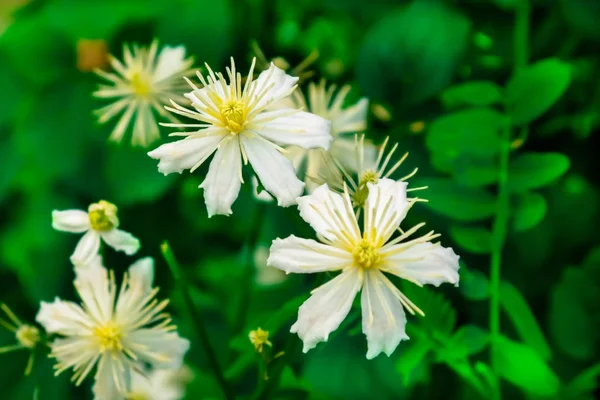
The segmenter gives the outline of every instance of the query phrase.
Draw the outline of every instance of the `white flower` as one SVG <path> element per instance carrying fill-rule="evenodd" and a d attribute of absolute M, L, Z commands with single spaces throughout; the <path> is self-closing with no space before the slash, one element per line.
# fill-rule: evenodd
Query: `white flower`
<path fill-rule="evenodd" d="M 113 103 L 95 111 L 100 123 L 104 123 L 122 113 L 109 139 L 116 142 L 121 142 L 130 122 L 134 118 L 132 144 L 144 147 L 149 145 L 160 137 L 159 130 L 154 113 L 158 114 L 175 122 L 179 121 L 163 109 L 164 105 L 168 103 L 169 99 L 186 100 L 181 94 L 187 86 L 181 77 L 193 75 L 194 71 L 190 69 L 194 61 L 193 58 L 185 58 L 185 46 L 170 47 L 165 45 L 158 53 L 158 41 L 154 40 L 149 48 L 133 46 L 133 52 L 128 46 L 124 44 L 123 63 L 111 55 L 109 59 L 115 73 L 108 73 L 99 69 L 94 70 L 98 75 L 110 82 L 110 85 L 100 85 L 98 90 L 94 93 L 94 97 L 114 99 Z"/>
<path fill-rule="evenodd" d="M 122 398 L 124 400 L 179 400 L 185 397 L 185 386 L 190 379 L 191 372 L 186 367 L 174 369 L 154 369 L 150 371 L 143 370 L 143 374 L 137 371 L 132 374 L 131 391 Z"/>
<path fill-rule="evenodd" d="M 124 252 L 128 255 L 134 255 L 139 249 L 140 241 L 129 233 L 118 229 L 119 223 L 117 216 L 117 207 L 109 202 L 103 200 L 90 205 L 87 212 L 79 210 L 52 211 L 52 225 L 55 230 L 84 234 L 78 243 L 71 257 L 71 262 L 77 267 L 82 267 L 90 263 L 98 253 L 100 246 L 101 239 L 115 250 Z"/>
<path fill-rule="evenodd" d="M 402 339 L 408 339 L 405 330 L 406 319 L 403 306 L 412 314 L 422 312 L 391 283 L 384 273 L 392 274 L 420 285 L 425 284 L 438 285 L 446 281 L 458 285 L 458 256 L 450 249 L 430 241 L 438 236 L 431 232 L 421 237 L 406 241 L 423 223 L 391 239 L 414 201 L 410 202 L 406 200 L 406 183 L 381 178 L 377 184 L 368 183 L 369 192 L 365 207 L 363 228 L 361 233 L 348 192 L 341 195 L 329 190 L 327 185 L 320 186 L 312 194 L 297 199 L 301 217 L 313 227 L 320 241 L 299 238 L 293 235 L 285 239 L 275 239 L 272 245 L 268 265 L 283 270 L 287 273 L 309 273 L 342 271 L 336 277 L 313 291 L 311 296 L 300 308 L 297 322 L 291 327 L 291 332 L 297 333 L 304 343 L 304 353 L 313 348 L 321 341 L 326 341 L 330 333 L 337 328 L 349 312 L 354 298 L 361 289 L 362 327 L 368 342 L 367 359 L 373 358 L 383 351 L 389 356 Z"/>
<path fill-rule="evenodd" d="M 245 164 L 250 163 L 265 189 L 277 199 L 280 206 L 295 204 L 295 199 L 302 194 L 304 183 L 297 178 L 291 162 L 282 154 L 283 150 L 279 145 L 297 145 L 306 148 L 320 147 L 328 149 L 331 140 L 330 123 L 318 116 L 291 108 L 272 110 L 266 109 L 273 103 L 284 99 L 294 91 L 297 78 L 288 75 L 274 65 L 253 80 L 254 59 L 246 82 L 242 85 L 241 75 L 237 72 L 232 58 L 231 68 L 227 68 L 229 83 L 221 73 L 214 73 L 207 64 L 210 75 L 205 78 L 198 74 L 204 88 L 198 88 L 189 81 L 194 90 L 185 96 L 190 99 L 195 110 L 187 109 L 172 101 L 173 107 L 166 107 L 172 112 L 197 120 L 198 124 L 168 124 L 166 126 L 200 128 L 196 131 L 172 134 L 187 136 L 182 140 L 166 144 L 149 153 L 150 157 L 160 160 L 158 165 L 159 171 L 165 174 L 176 172 L 180 173 L 187 168 L 193 171 L 215 152 L 206 177 L 200 187 L 204 189 L 204 195 L 209 217 L 216 214 L 231 215 L 231 206 L 237 197 L 242 183 L 242 158 Z"/>
<path fill-rule="evenodd" d="M 132 375 L 141 363 L 148 363 L 154 368 L 179 368 L 190 343 L 178 336 L 168 314 L 164 312 L 168 302 L 155 299 L 158 289 L 152 289 L 154 267 L 152 258 L 144 258 L 133 264 L 125 275 L 120 290 L 117 290 L 114 273 L 99 265 L 78 270 L 74 284 L 83 305 L 57 298 L 51 303 L 42 302 L 36 320 L 51 334 L 60 335 L 50 345 L 51 351 L 50 357 L 56 358 L 56 375 L 72 367 L 74 372 L 73 380 L 77 386 L 85 379 L 96 365 L 94 392 L 96 399 L 111 400 L 130 392 Z"/>

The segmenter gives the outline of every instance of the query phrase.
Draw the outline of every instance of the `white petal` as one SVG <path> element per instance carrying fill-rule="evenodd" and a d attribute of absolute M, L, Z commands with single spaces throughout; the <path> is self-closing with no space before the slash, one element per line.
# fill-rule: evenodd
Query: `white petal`
<path fill-rule="evenodd" d="M 343 196 L 330 190 L 326 184 L 324 184 L 314 190 L 312 194 L 301 197 L 297 199 L 300 215 L 321 236 L 335 244 L 350 246 L 361 240 L 361 235 L 348 195 Z"/>
<path fill-rule="evenodd" d="M 311 113 L 300 111 L 294 112 L 290 115 L 291 110 L 283 110 L 271 111 L 262 113 L 248 123 L 247 129 L 257 133 L 266 138 L 277 143 L 287 145 L 296 145 L 306 148 L 314 148 L 319 147 L 324 149 L 328 149 L 333 138 L 331 134 L 331 124 L 328 120 Z"/>
<path fill-rule="evenodd" d="M 314 240 L 304 239 L 291 235 L 290 237 L 283 239 L 278 238 L 274 240 L 270 249 L 270 254 L 266 265 L 280 269 L 288 273 L 310 273 L 340 270 L 352 264 L 352 255 L 348 252 L 342 249 L 320 243 Z"/>
<path fill-rule="evenodd" d="M 305 353 L 316 346 L 319 342 L 327 341 L 329 334 L 339 327 L 340 323 L 345 319 L 351 308 L 353 300 L 360 289 L 362 282 L 359 268 L 352 268 L 345 271 L 330 281 L 314 290 L 310 298 L 301 305 L 298 315 L 298 319 L 290 329 L 291 333 L 298 333 L 304 344 L 303 349 Z"/>
<path fill-rule="evenodd" d="M 256 176 L 252 176 L 251 181 L 253 189 L 253 194 L 256 199 L 265 202 L 272 202 L 273 198 L 266 190 L 258 191 L 259 187 L 259 182 Z"/>
<path fill-rule="evenodd" d="M 363 290 L 361 298 L 362 314 L 362 328 L 367 338 L 368 346 L 367 359 L 372 359 L 382 352 L 390 356 L 401 341 L 409 339 L 405 332 L 406 318 L 401 302 L 396 294 L 397 290 L 393 285 L 379 270 L 373 268 L 365 270 Z"/>
<path fill-rule="evenodd" d="M 306 157 L 310 154 L 311 151 L 319 151 L 317 150 L 308 150 L 298 146 L 288 146 L 284 154 L 292 163 L 298 174 L 299 169 L 302 165 L 302 163 Z"/>
<path fill-rule="evenodd" d="M 85 335 L 90 333 L 92 322 L 89 317 L 79 305 L 69 301 L 63 301 L 57 297 L 52 303 L 45 302 L 41 302 L 40 310 L 36 316 L 36 321 L 49 333 L 59 333 L 63 335 Z"/>
<path fill-rule="evenodd" d="M 191 169 L 205 161 L 216 149 L 223 137 L 219 132 L 202 137 L 189 136 L 182 140 L 164 144 L 147 154 L 152 158 L 160 160 L 158 166 L 159 171 L 165 175 L 176 172 L 179 173 L 187 169 Z"/>
<path fill-rule="evenodd" d="M 114 360 L 110 354 L 106 354 L 101 359 L 98 365 L 98 369 L 95 376 L 95 383 L 93 387 L 93 392 L 96 400 L 125 400 L 124 393 L 130 392 L 131 384 L 131 370 L 127 362 L 123 363 L 122 356 Z"/>
<path fill-rule="evenodd" d="M 458 286 L 459 276 L 458 272 L 459 266 L 459 258 L 452 249 L 443 247 L 438 243 L 425 242 L 413 245 L 406 248 L 401 243 L 393 246 L 380 254 L 385 259 L 382 268 L 386 271 L 420 285 L 427 284 L 431 284 L 438 286 L 442 283 L 447 282 Z"/>
<path fill-rule="evenodd" d="M 151 290 L 153 284 L 154 276 L 154 261 L 152 257 L 145 257 L 135 262 L 130 266 L 128 270 L 129 276 L 129 281 L 131 286 L 138 286 L 144 290 L 147 291 Z"/>
<path fill-rule="evenodd" d="M 152 111 L 151 106 L 148 102 L 141 102 L 138 109 L 133 127 L 132 142 L 133 146 L 147 147 L 161 137 L 160 136 L 158 125 Z"/>
<path fill-rule="evenodd" d="M 101 237 L 106 243 L 117 251 L 121 251 L 128 255 L 133 255 L 139 250 L 140 246 L 140 241 L 129 233 L 122 230 L 117 229 L 113 229 L 105 232 L 100 232 Z"/>
<path fill-rule="evenodd" d="M 84 267 L 93 260 L 98 253 L 100 245 L 100 237 L 99 233 L 93 230 L 89 230 L 83 235 L 76 246 L 75 250 L 70 259 L 75 267 Z"/>
<path fill-rule="evenodd" d="M 185 65 L 184 61 L 185 59 L 185 46 L 179 46 L 175 47 L 165 46 L 158 55 L 156 66 L 154 72 L 153 79 L 155 83 L 172 76 L 184 69 Z"/>
<path fill-rule="evenodd" d="M 356 148 L 357 144 L 354 136 L 338 136 L 332 143 L 329 151 L 332 157 L 336 159 L 348 172 L 360 172 L 361 166 L 360 167 Z M 372 142 L 365 140 L 363 146 L 363 163 L 362 168 L 376 170 L 376 162 L 378 153 L 377 148 Z"/>
<path fill-rule="evenodd" d="M 371 232 L 375 231 L 377 236 L 382 242 L 386 242 L 397 229 L 404 218 L 409 208 L 409 204 L 406 195 L 407 182 L 399 182 L 389 179 L 380 179 L 377 184 L 367 183 L 369 193 L 365 205 L 365 209 L 364 232 Z"/>
<path fill-rule="evenodd" d="M 272 63 L 268 69 L 262 72 L 256 80 L 252 83 L 255 87 L 254 94 L 258 95 L 262 93 L 262 97 L 256 103 L 252 105 L 252 110 L 260 110 L 270 105 L 274 102 L 282 99 L 291 94 L 291 90 L 297 82 L 299 78 L 290 76 Z"/>
<path fill-rule="evenodd" d="M 241 141 L 249 162 L 266 190 L 278 200 L 278 205 L 286 207 L 296 203 L 296 198 L 302 194 L 304 187 L 304 183 L 297 178 L 295 170 L 291 162 L 284 156 L 269 142 L 256 137 L 241 136 Z"/>
<path fill-rule="evenodd" d="M 77 233 L 85 232 L 90 229 L 89 217 L 86 211 L 78 210 L 70 210 L 60 211 L 54 210 L 52 213 L 52 225 L 55 230 Z"/>
<path fill-rule="evenodd" d="M 114 279 L 109 279 L 107 268 L 101 267 L 93 268 L 81 268 L 77 270 L 76 278 L 74 284 L 87 312 L 95 321 L 102 322 L 111 320 L 113 313 L 114 299 L 116 296 L 116 287 Z"/>
<path fill-rule="evenodd" d="M 211 217 L 216 214 L 229 215 L 232 213 L 231 206 L 238 196 L 242 180 L 241 175 L 241 154 L 238 140 L 234 139 L 230 139 L 227 141 L 222 142 L 210 164 L 208 173 L 205 179 L 200 186 L 204 191 L 205 203 L 207 208 L 208 216 Z"/>
<path fill-rule="evenodd" d="M 127 318 L 131 316 L 130 310 L 136 307 L 143 302 L 152 288 L 154 276 L 154 260 L 150 257 L 146 257 L 137 261 L 130 266 L 128 270 L 127 289 L 121 292 L 117 300 L 115 316 Z"/>
<path fill-rule="evenodd" d="M 133 350 L 137 357 L 142 361 L 150 363 L 155 368 L 177 368 L 182 365 L 184 356 L 189 349 L 190 344 L 188 340 L 180 337 L 177 333 L 164 331 L 164 330 L 150 328 L 146 329 L 140 329 L 130 333 L 124 340 L 124 346 Z"/>
<path fill-rule="evenodd" d="M 354 105 L 343 110 L 332 119 L 332 131 L 336 134 L 365 131 L 367 124 L 366 118 L 368 109 L 368 101 L 366 98 L 362 98 L 359 102 Z"/>
<path fill-rule="evenodd" d="M 55 338 L 50 345 L 52 356 L 56 358 L 58 366 L 62 369 L 67 369 L 72 368 L 77 371 L 78 377 L 74 384 L 78 385 L 87 377 L 96 364 L 100 356 L 97 342 L 93 335 L 89 334 L 82 336 L 72 336 L 64 338 Z"/>

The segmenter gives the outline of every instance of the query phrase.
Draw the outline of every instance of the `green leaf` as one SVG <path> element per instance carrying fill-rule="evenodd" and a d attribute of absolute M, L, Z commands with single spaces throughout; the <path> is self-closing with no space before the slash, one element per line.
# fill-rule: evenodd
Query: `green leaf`
<path fill-rule="evenodd" d="M 489 296 L 489 282 L 485 274 L 480 271 L 472 269 L 468 269 L 463 266 L 459 270 L 460 279 L 459 290 L 465 298 L 474 301 L 479 301 L 487 299 Z"/>
<path fill-rule="evenodd" d="M 484 157 L 490 157 L 498 153 L 501 146 L 499 132 L 504 126 L 506 122 L 505 117 L 500 113 L 490 108 L 472 108 L 445 115 L 433 122 L 428 130 L 426 143 L 429 150 L 435 153 L 440 153 L 452 158 L 464 154 Z"/>
<path fill-rule="evenodd" d="M 598 387 L 600 383 L 600 364 L 595 364 L 595 365 L 583 371 L 577 376 L 565 387 L 563 392 L 566 399 L 578 400 L 583 398 L 587 395 L 591 395 Z"/>
<path fill-rule="evenodd" d="M 428 186 L 427 195 L 428 202 L 424 204 L 434 211 L 455 220 L 463 222 L 471 222 L 485 219 L 494 215 L 496 208 L 496 201 L 495 197 L 484 189 L 464 187 L 449 179 L 441 178 L 420 178 L 414 180 L 415 187 L 422 186 Z"/>
<path fill-rule="evenodd" d="M 508 185 L 513 192 L 521 192 L 546 186 L 552 183 L 558 179 L 569 169 L 570 164 L 568 156 L 558 153 L 522 153 L 510 163 L 509 170 Z"/>
<path fill-rule="evenodd" d="M 532 192 L 525 192 L 517 198 L 515 207 L 513 213 L 513 229 L 518 232 L 526 231 L 533 228 L 543 220 L 547 210 L 547 204 L 545 199 L 542 195 Z"/>
<path fill-rule="evenodd" d="M 526 301 L 518 290 L 511 284 L 507 282 L 502 282 L 500 286 L 500 305 L 513 324 L 517 332 L 523 341 L 535 351 L 536 351 L 541 359 L 548 360 L 551 358 L 551 350 L 533 314 Z"/>
<path fill-rule="evenodd" d="M 404 386 L 408 386 L 412 382 L 414 382 L 420 366 L 421 367 L 427 363 L 426 356 L 432 348 L 433 343 L 429 340 L 421 339 L 411 340 L 411 343 L 407 344 L 400 349 L 401 354 L 396 364 L 396 369 L 402 377 Z"/>
<path fill-rule="evenodd" d="M 538 118 L 555 104 L 557 100 L 561 97 L 568 87 L 571 79 L 571 74 L 569 65 L 557 59 L 546 59 L 531 65 L 517 72 L 513 78 L 508 82 L 506 89 L 506 101 L 509 116 L 512 118 L 512 123 L 517 125 L 526 124 Z"/>
<path fill-rule="evenodd" d="M 455 242 L 464 249 L 470 252 L 478 254 L 486 254 L 491 252 L 492 246 L 492 234 L 487 228 L 476 226 L 452 225 L 449 232 L 450 235 Z"/>
<path fill-rule="evenodd" d="M 445 107 L 452 108 L 465 105 L 470 106 L 488 106 L 499 103 L 502 99 L 502 88 L 490 81 L 472 81 L 453 86 L 445 90 L 441 96 L 441 100 Z"/>
<path fill-rule="evenodd" d="M 452 358 L 456 359 L 465 358 L 483 351 L 489 345 L 489 333 L 486 331 L 474 325 L 463 325 L 457 330 L 451 338 L 444 355 L 447 358 Z"/>
<path fill-rule="evenodd" d="M 556 395 L 560 387 L 560 382 L 557 376 L 544 361 L 535 350 L 528 346 L 520 343 L 515 342 L 505 337 L 501 336 L 498 341 L 497 348 L 498 363 L 500 376 L 532 395 L 551 397 Z"/>
<path fill-rule="evenodd" d="M 108 158 L 105 171 L 105 179 L 107 183 L 109 192 L 107 198 L 119 206 L 124 206 L 142 202 L 148 202 L 156 199 L 163 194 L 170 188 L 178 177 L 174 175 L 165 176 L 158 172 L 155 160 L 151 159 L 144 151 L 135 150 L 128 147 L 115 145 L 109 145 L 108 154 Z"/>
<path fill-rule="evenodd" d="M 454 329 L 456 322 L 456 312 L 449 301 L 441 294 L 433 291 L 426 287 L 419 287 L 411 283 L 402 281 L 402 292 L 418 307 L 423 311 L 426 317 L 419 317 L 415 324 L 415 328 L 423 329 L 428 333 L 442 338 L 449 337 Z"/>
<path fill-rule="evenodd" d="M 436 94 L 450 83 L 467 47 L 471 23 L 465 15 L 441 2 L 425 0 L 416 0 L 397 10 L 388 13 L 369 29 L 364 39 L 357 62 L 357 80 L 367 96 L 374 99 L 393 98 L 406 104 L 416 104 Z"/>

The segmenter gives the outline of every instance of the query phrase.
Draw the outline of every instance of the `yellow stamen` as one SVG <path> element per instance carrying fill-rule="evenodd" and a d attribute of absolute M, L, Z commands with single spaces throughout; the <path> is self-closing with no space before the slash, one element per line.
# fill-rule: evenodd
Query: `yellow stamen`
<path fill-rule="evenodd" d="M 92 229 L 99 231 L 107 231 L 117 227 L 119 223 L 117 216 L 117 208 L 113 203 L 102 200 L 97 203 L 91 204 L 88 209 L 88 215 Z"/>
<path fill-rule="evenodd" d="M 131 81 L 131 85 L 134 92 L 137 96 L 144 97 L 149 95 L 151 91 L 151 87 L 149 77 L 145 75 L 140 72 L 136 72 L 132 74 Z"/>
<path fill-rule="evenodd" d="M 263 350 L 263 345 L 267 345 L 272 348 L 272 343 L 268 340 L 269 336 L 269 332 L 264 330 L 263 331 L 260 327 L 255 330 L 250 331 L 249 335 L 249 339 L 254 346 L 256 351 L 260 354 Z"/>
<path fill-rule="evenodd" d="M 364 268 L 370 268 L 374 266 L 380 262 L 381 258 L 378 251 L 379 248 L 374 241 L 369 238 L 368 239 L 366 234 L 363 234 L 363 238 L 357 245 L 352 253 L 355 265 Z"/>
<path fill-rule="evenodd" d="M 18 341 L 21 345 L 27 348 L 34 348 L 40 340 L 40 334 L 39 329 L 34 326 L 24 324 L 26 325 L 21 325 L 18 329 L 15 334 Z"/>
<path fill-rule="evenodd" d="M 111 321 L 106 324 L 106 325 L 98 327 L 93 331 L 93 335 L 98 339 L 100 347 L 100 352 L 104 353 L 105 351 L 114 352 L 122 351 L 123 347 L 121 340 L 123 336 L 120 327 L 116 325 Z"/>
<path fill-rule="evenodd" d="M 224 102 L 219 106 L 219 110 L 226 126 L 233 134 L 237 134 L 243 129 L 246 122 L 247 110 L 248 112 L 246 105 L 241 101 L 234 98 L 233 99 L 229 99 Z"/>

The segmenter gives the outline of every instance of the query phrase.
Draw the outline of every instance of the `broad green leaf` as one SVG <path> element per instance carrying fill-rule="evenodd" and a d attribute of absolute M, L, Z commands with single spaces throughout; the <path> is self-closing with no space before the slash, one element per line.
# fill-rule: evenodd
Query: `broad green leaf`
<path fill-rule="evenodd" d="M 478 254 L 486 254 L 492 251 L 492 234 L 487 228 L 476 226 L 452 225 L 450 229 L 449 233 L 453 240 L 462 248 L 470 252 Z"/>
<path fill-rule="evenodd" d="M 470 106 L 489 106 L 498 103 L 502 100 L 502 88 L 490 81 L 472 81 L 453 86 L 445 90 L 440 97 L 445 107 L 451 108 L 465 105 Z"/>
<path fill-rule="evenodd" d="M 156 161 L 150 158 L 145 151 L 130 148 L 127 146 L 119 146 L 112 144 L 108 144 L 108 158 L 106 162 L 105 177 L 108 187 L 109 192 L 107 195 L 111 201 L 120 206 L 130 205 L 142 202 L 150 202 L 162 195 L 170 188 L 178 177 L 174 175 L 165 176 L 157 171 Z"/>
<path fill-rule="evenodd" d="M 532 192 L 526 192 L 519 196 L 516 200 L 513 212 L 513 222 L 512 220 L 513 229 L 518 232 L 525 231 L 534 228 L 537 224 L 541 222 L 546 214 L 547 208 L 547 204 L 545 198 L 540 194 Z"/>
<path fill-rule="evenodd" d="M 546 59 L 531 65 L 517 72 L 513 78 L 508 82 L 506 89 L 506 101 L 508 113 L 511 118 L 513 123 L 517 125 L 528 123 L 536 119 L 548 110 L 561 97 L 568 87 L 570 82 L 571 74 L 569 65 L 557 59 Z"/>
<path fill-rule="evenodd" d="M 415 324 L 415 328 L 423 329 L 430 334 L 434 334 L 438 337 L 449 337 L 454 329 L 456 322 L 456 312 L 453 308 L 451 303 L 441 294 L 433 291 L 427 287 L 419 287 L 411 283 L 402 281 L 402 293 L 406 295 L 413 303 L 423 311 L 426 317 L 419 317 Z"/>
<path fill-rule="evenodd" d="M 516 157 L 509 165 L 509 170 L 508 185 L 513 192 L 521 192 L 546 186 L 552 183 L 558 179 L 569 169 L 570 164 L 568 156 L 558 153 L 523 153 Z"/>
<path fill-rule="evenodd" d="M 467 47 L 471 23 L 464 14 L 442 2 L 425 0 L 416 0 L 392 12 L 388 13 L 369 29 L 362 44 L 357 62 L 357 78 L 366 95 L 375 99 L 391 98 L 406 104 L 416 104 L 436 94 L 450 83 Z"/>
<path fill-rule="evenodd" d="M 561 384 L 557 376 L 552 370 L 544 361 L 537 352 L 527 345 L 515 342 L 505 337 L 501 336 L 498 341 L 497 346 L 497 351 L 500 376 L 528 393 L 532 395 L 549 397 L 554 396 L 558 393 Z"/>
<path fill-rule="evenodd" d="M 594 332 L 596 324 L 592 315 L 600 311 L 600 288 L 592 280 L 585 271 L 578 268 L 568 268 L 563 273 L 562 279 L 552 292 L 550 307 L 549 320 L 551 331 L 554 341 L 560 350 L 575 359 L 584 361 L 592 359 L 598 346 L 598 339 Z"/>
<path fill-rule="evenodd" d="M 484 189 L 464 187 L 449 179 L 441 178 L 420 178 L 414 180 L 415 187 L 422 186 L 429 186 L 425 197 L 429 200 L 425 205 L 434 211 L 455 220 L 463 222 L 469 222 L 481 220 L 488 218 L 494 215 L 496 207 L 496 201 L 495 197 Z"/>
<path fill-rule="evenodd" d="M 532 311 L 519 291 L 511 284 L 507 282 L 502 282 L 500 286 L 500 303 L 503 310 L 513 324 L 517 332 L 526 345 L 538 353 L 539 357 L 544 360 L 549 360 L 551 357 L 551 350 L 540 328 Z"/>
<path fill-rule="evenodd" d="M 433 153 L 441 153 L 450 157 L 456 157 L 464 154 L 484 157 L 490 157 L 497 154 L 501 146 L 499 132 L 506 122 L 502 114 L 490 108 L 472 108 L 445 115 L 432 123 L 427 134 L 427 146 Z"/>
<path fill-rule="evenodd" d="M 464 163 L 457 162 L 454 167 L 453 175 L 458 182 L 469 187 L 481 187 L 497 183 L 499 174 L 497 161 L 492 159 L 478 160 L 471 157 Z"/>
<path fill-rule="evenodd" d="M 426 356 L 432 348 L 432 341 L 420 338 L 416 340 L 411 340 L 411 342 L 403 346 L 399 351 L 401 351 L 401 355 L 398 359 L 396 366 L 397 371 L 402 377 L 404 386 L 408 386 L 410 383 L 415 381 L 415 376 L 418 372 L 418 368 L 427 363 Z"/>
<path fill-rule="evenodd" d="M 460 279 L 459 280 L 459 290 L 463 295 L 466 298 L 473 301 L 479 301 L 487 299 L 489 296 L 489 282 L 485 274 L 480 271 L 473 269 L 468 269 L 463 266 L 459 270 Z"/>
<path fill-rule="evenodd" d="M 474 325 L 463 325 L 453 334 L 448 345 L 446 350 L 443 351 L 443 355 L 446 359 L 451 358 L 458 359 L 462 359 L 481 352 L 489 345 L 489 336 L 488 332 Z"/>

